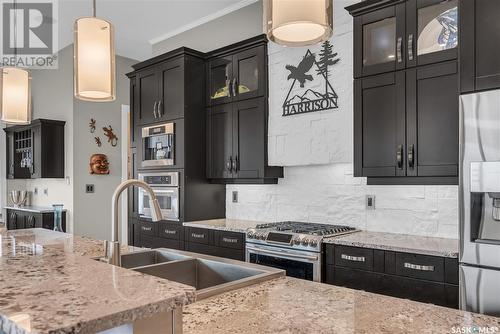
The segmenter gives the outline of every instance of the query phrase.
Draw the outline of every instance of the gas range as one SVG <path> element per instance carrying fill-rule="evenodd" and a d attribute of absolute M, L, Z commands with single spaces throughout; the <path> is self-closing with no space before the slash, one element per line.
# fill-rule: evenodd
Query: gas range
<path fill-rule="evenodd" d="M 321 252 L 321 243 L 324 238 L 350 233 L 357 232 L 355 228 L 347 226 L 301 222 L 289 221 L 260 224 L 254 228 L 247 230 L 247 242 L 258 244 L 273 245 L 285 248 L 310 251 Z"/>
<path fill-rule="evenodd" d="M 247 230 L 246 237 L 246 260 L 249 262 L 285 269 L 288 276 L 320 282 L 322 275 L 322 242 L 324 238 L 355 232 L 357 229 L 347 226 L 299 222 L 289 221 L 256 225 L 257 227 Z"/>

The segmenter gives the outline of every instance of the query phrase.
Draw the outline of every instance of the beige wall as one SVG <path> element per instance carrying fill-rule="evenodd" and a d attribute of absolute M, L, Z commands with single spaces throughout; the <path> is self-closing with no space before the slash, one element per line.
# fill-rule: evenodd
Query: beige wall
<path fill-rule="evenodd" d="M 118 55 L 116 59 L 117 83 L 117 100 L 110 103 L 91 103 L 73 99 L 73 46 L 70 45 L 59 52 L 59 68 L 55 70 L 32 70 L 33 119 L 46 118 L 66 121 L 65 132 L 65 179 L 8 180 L 6 189 L 2 193 L 5 199 L 7 191 L 15 189 L 31 191 L 31 204 L 38 206 L 50 206 L 56 203 L 64 204 L 67 211 L 69 231 L 79 235 L 85 235 L 102 239 L 109 237 L 111 229 L 110 220 L 111 214 L 110 203 L 113 189 L 120 183 L 122 162 L 121 155 L 122 136 L 121 131 L 121 104 L 129 104 L 129 80 L 125 75 L 136 61 Z M 99 177 L 88 175 L 88 161 L 92 153 L 106 153 L 111 161 L 111 175 Z M 107 142 L 101 127 L 112 125 L 119 139 L 118 147 L 111 147 Z M 92 116 L 96 119 L 98 127 L 95 134 L 100 136 L 103 144 L 100 149 L 95 145 L 94 138 L 88 131 L 88 124 Z M 85 188 L 86 183 L 95 183 L 95 194 L 85 194 Z M 38 195 L 34 195 L 34 188 L 38 188 Z M 44 195 L 44 188 L 49 192 Z M 5 178 L 5 171 L 1 175 Z M 4 158 L 4 153 L 0 151 Z"/>
<path fill-rule="evenodd" d="M 263 17 L 262 10 L 262 0 L 214 20 L 206 23 L 153 45 L 153 55 L 158 55 L 175 49 L 179 47 L 188 47 L 203 52 L 210 51 L 263 33 L 262 24 Z"/>

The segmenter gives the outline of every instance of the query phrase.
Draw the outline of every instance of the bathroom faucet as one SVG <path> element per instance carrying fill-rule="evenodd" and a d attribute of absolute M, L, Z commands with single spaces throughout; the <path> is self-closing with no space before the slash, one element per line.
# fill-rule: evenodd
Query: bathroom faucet
<path fill-rule="evenodd" d="M 119 237 L 119 216 L 118 212 L 120 196 L 124 190 L 132 186 L 137 186 L 144 189 L 148 193 L 150 201 L 151 215 L 152 221 L 155 222 L 162 220 L 162 215 L 160 206 L 155 194 L 151 187 L 146 183 L 142 181 L 134 179 L 130 179 L 123 182 L 117 187 L 112 197 L 112 241 L 105 240 L 105 254 L 104 261 L 112 265 L 121 266 L 121 261 Z"/>

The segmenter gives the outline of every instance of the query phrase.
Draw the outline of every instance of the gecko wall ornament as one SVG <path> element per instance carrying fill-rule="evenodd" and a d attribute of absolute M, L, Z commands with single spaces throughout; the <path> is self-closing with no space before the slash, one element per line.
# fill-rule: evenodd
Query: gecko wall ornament
<path fill-rule="evenodd" d="M 108 143 L 112 144 L 111 145 L 111 146 L 116 147 L 118 142 L 118 137 L 114 134 L 113 129 L 110 124 L 108 127 L 103 127 L 104 134 L 107 138 L 108 136 Z"/>
<path fill-rule="evenodd" d="M 89 165 L 90 169 L 90 174 L 101 175 L 106 175 L 110 173 L 109 168 L 109 162 L 107 156 L 104 154 L 93 154 L 90 159 Z"/>
<path fill-rule="evenodd" d="M 308 50 L 303 58 L 297 66 L 287 65 L 284 67 L 290 72 L 286 80 L 293 80 L 287 95 L 283 104 L 283 116 L 319 111 L 338 108 L 338 96 L 329 81 L 329 67 L 338 63 L 340 59 L 336 58 L 338 54 L 333 52 L 333 46 L 329 41 L 325 41 L 322 46 L 319 56 L 319 60 L 316 60 L 316 55 Z M 316 77 L 320 80 L 324 80 L 324 92 L 316 91 L 312 89 L 305 89 L 307 82 L 313 82 L 315 77 L 308 72 L 316 65 Z M 295 87 L 298 81 L 300 87 Z"/>
<path fill-rule="evenodd" d="M 98 136 L 96 137 L 95 138 L 95 142 L 98 147 L 101 147 L 102 145 L 102 144 L 101 140 L 99 136 Z"/>
<path fill-rule="evenodd" d="M 91 119 L 89 123 L 90 133 L 94 133 L 96 129 L 96 120 L 92 118 Z"/>

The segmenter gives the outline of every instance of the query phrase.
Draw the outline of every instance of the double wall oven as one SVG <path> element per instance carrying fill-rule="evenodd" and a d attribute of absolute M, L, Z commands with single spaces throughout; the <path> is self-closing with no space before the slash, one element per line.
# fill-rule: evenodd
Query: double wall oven
<path fill-rule="evenodd" d="M 179 199 L 179 194 L 180 190 L 179 183 L 179 172 L 144 172 L 139 174 L 139 179 L 147 183 L 153 190 L 157 198 L 160 205 L 163 220 L 169 220 L 178 221 L 180 208 Z M 142 217 L 151 218 L 151 209 L 149 206 L 149 195 L 141 188 L 139 191 L 139 213 Z"/>

